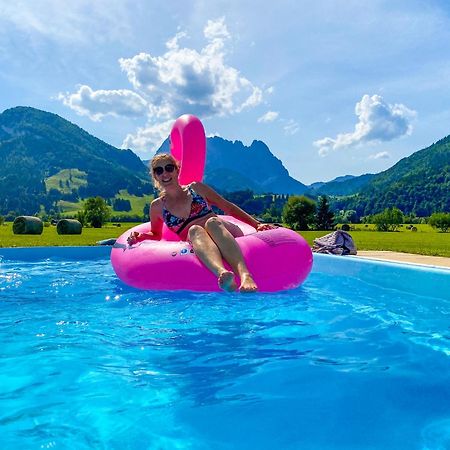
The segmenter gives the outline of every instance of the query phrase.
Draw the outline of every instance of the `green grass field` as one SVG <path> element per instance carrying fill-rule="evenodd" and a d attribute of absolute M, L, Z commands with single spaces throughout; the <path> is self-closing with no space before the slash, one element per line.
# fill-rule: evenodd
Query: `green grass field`
<path fill-rule="evenodd" d="M 55 226 L 44 227 L 42 235 L 14 235 L 12 231 L 12 223 L 6 223 L 0 227 L 0 247 L 22 247 L 45 246 L 87 246 L 96 245 L 97 241 L 110 238 L 117 238 L 128 229 L 136 225 L 136 223 L 122 223 L 119 228 L 110 224 L 102 228 L 83 228 L 81 235 L 58 235 Z"/>
<path fill-rule="evenodd" d="M 359 250 L 384 250 L 420 254 L 425 255 L 450 257 L 450 233 L 438 233 L 427 225 L 417 225 L 418 231 L 413 233 L 403 227 L 397 232 L 385 232 L 367 231 L 364 225 L 357 225 L 355 230 L 351 230 L 350 232 Z M 58 235 L 54 226 L 44 227 L 43 235 L 14 235 L 12 231 L 12 223 L 7 223 L 0 227 L 0 247 L 60 246 L 70 246 L 95 245 L 97 241 L 110 238 L 117 238 L 124 232 L 135 225 L 135 223 L 122 223 L 119 228 L 110 224 L 100 229 L 90 228 L 83 228 L 82 235 Z M 306 231 L 300 233 L 308 242 L 312 246 L 314 239 L 329 233 L 325 231 Z M 374 228 L 368 226 L 369 230 Z"/>
<path fill-rule="evenodd" d="M 113 215 L 118 217 L 131 216 L 143 216 L 143 210 L 145 206 L 150 204 L 153 199 L 153 196 L 144 196 L 140 197 L 131 195 L 125 190 L 121 190 L 117 196 L 116 194 L 116 198 L 120 198 L 125 200 L 129 200 L 131 205 L 131 211 L 112 211 Z"/>
<path fill-rule="evenodd" d="M 419 231 L 415 232 L 408 231 L 403 227 L 397 232 L 388 232 L 366 231 L 353 230 L 349 232 L 354 240 L 358 250 L 391 251 L 417 254 L 433 256 L 441 256 L 450 257 L 450 233 L 440 233 L 435 231 L 427 225 L 416 225 Z M 320 237 L 328 233 L 325 231 L 307 231 L 300 234 L 312 245 L 315 238 Z"/>

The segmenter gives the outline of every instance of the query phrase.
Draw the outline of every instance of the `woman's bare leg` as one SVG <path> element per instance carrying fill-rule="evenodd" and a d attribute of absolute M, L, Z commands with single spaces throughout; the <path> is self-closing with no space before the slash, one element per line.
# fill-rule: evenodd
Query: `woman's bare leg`
<path fill-rule="evenodd" d="M 236 274 L 239 275 L 241 282 L 239 289 L 242 292 L 253 292 L 257 290 L 257 287 L 247 267 L 241 251 L 234 237 L 219 218 L 213 217 L 208 219 L 205 225 L 205 229 L 216 245 L 223 258 L 230 264 Z"/>
<path fill-rule="evenodd" d="M 193 225 L 189 230 L 188 237 L 198 258 L 204 263 L 206 267 L 214 273 L 218 278 L 218 283 L 221 289 L 231 292 L 236 290 L 237 286 L 234 279 L 234 273 L 227 270 L 224 266 L 221 252 L 211 237 L 205 229 L 198 225 Z"/>

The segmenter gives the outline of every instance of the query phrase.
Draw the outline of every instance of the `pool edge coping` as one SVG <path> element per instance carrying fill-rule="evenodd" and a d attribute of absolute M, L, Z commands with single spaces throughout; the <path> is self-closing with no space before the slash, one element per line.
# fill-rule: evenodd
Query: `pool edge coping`
<path fill-rule="evenodd" d="M 364 261 L 364 260 L 389 264 L 393 264 L 403 266 L 409 266 L 427 268 L 436 269 L 450 272 L 450 267 L 438 265 L 431 264 L 419 263 L 407 261 L 402 261 L 373 257 L 354 255 L 347 255 L 351 258 L 360 261 Z"/>

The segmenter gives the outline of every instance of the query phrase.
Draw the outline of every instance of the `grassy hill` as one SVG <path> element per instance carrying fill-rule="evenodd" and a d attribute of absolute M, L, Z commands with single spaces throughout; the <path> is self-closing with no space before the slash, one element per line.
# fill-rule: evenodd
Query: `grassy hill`
<path fill-rule="evenodd" d="M 126 190 L 122 190 L 111 199 L 108 199 L 109 203 L 113 204 L 115 199 L 129 200 L 132 209 L 125 211 L 115 211 L 112 206 L 110 206 L 111 216 L 117 219 L 123 219 L 128 217 L 141 218 L 144 220 L 149 220 L 148 215 L 144 215 L 144 208 L 150 204 L 154 197 L 153 195 L 149 196 L 138 196 L 129 194 Z M 75 202 L 61 200 L 56 203 L 61 212 L 62 217 L 72 217 L 76 215 L 78 211 L 82 210 L 84 206 L 84 200 L 79 200 Z"/>
<path fill-rule="evenodd" d="M 45 179 L 43 179 L 48 193 L 51 189 L 59 190 L 58 191 L 64 194 L 68 194 L 75 190 L 77 193 L 81 186 L 86 187 L 88 184 L 87 173 L 75 168 L 70 169 L 63 169 L 57 173 Z"/>

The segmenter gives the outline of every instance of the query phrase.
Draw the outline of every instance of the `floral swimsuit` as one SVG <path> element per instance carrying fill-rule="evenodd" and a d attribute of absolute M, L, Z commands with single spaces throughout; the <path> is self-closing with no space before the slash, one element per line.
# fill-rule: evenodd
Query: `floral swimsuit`
<path fill-rule="evenodd" d="M 171 212 L 166 209 L 165 205 L 165 201 L 163 199 L 163 217 L 164 221 L 169 228 L 179 235 L 186 227 L 190 223 L 194 220 L 205 216 L 213 212 L 211 208 L 203 197 L 197 193 L 190 187 L 187 188 L 192 198 L 190 214 L 186 219 L 175 216 Z"/>

